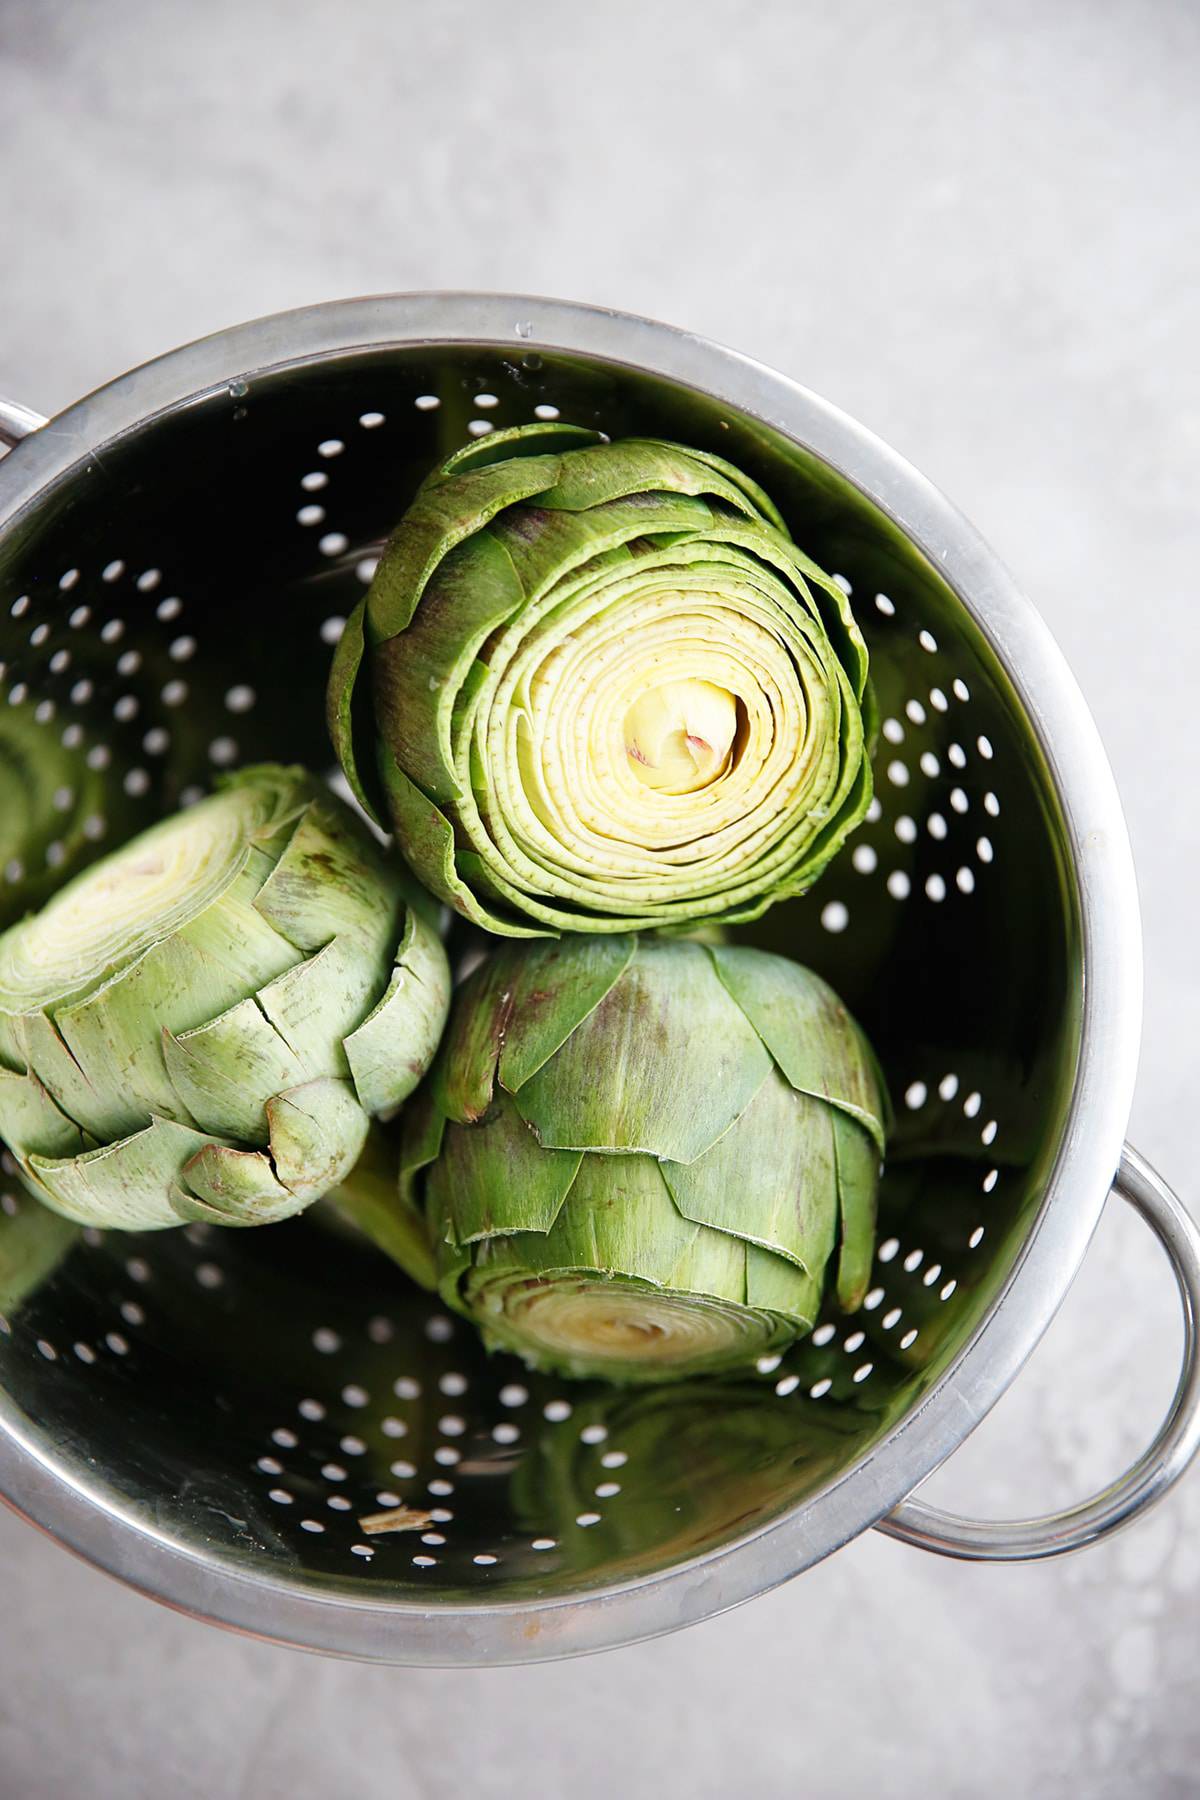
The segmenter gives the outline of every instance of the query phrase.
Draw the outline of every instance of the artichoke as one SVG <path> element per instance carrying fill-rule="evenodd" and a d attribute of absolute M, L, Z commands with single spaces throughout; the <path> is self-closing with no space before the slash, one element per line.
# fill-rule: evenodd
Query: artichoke
<path fill-rule="evenodd" d="M 430 890 L 477 925 L 504 936 L 621 932 L 705 920 L 753 920 L 775 900 L 807 890 L 866 811 L 871 797 L 867 652 L 842 589 L 793 544 L 773 503 L 745 474 L 712 454 L 649 438 L 610 443 L 584 429 L 541 424 L 493 434 L 458 451 L 430 475 L 388 543 L 366 597 L 349 620 L 333 662 L 327 703 L 331 735 L 348 780 L 365 808 L 390 820 L 407 861 Z"/>
<path fill-rule="evenodd" d="M 102 775 L 88 766 L 83 756 L 64 747 L 60 733 L 37 722 L 29 706 L 0 707 L 0 930 L 38 903 L 98 854 L 98 841 L 107 828 L 105 815 L 110 801 Z M 117 793 L 118 807 L 125 809 L 124 797 Z"/>
<path fill-rule="evenodd" d="M 502 947 L 463 985 L 431 1080 L 405 1111 L 400 1206 L 425 1213 L 437 1249 L 444 1300 L 482 1325 L 486 1342 L 568 1375 L 636 1381 L 745 1367 L 811 1329 L 820 1306 L 827 1267 L 835 1263 L 837 1300 L 852 1311 L 864 1295 L 871 1262 L 885 1100 L 871 1049 L 830 988 L 799 964 L 752 948 L 624 936 Z"/>
<path fill-rule="evenodd" d="M 394 1112 L 424 1074 L 436 1049 L 448 1006 L 449 976 L 445 953 L 421 897 L 348 810 L 304 771 L 268 765 L 245 771 L 191 810 L 169 817 L 77 877 L 35 915 L 0 936 L 0 1130 L 27 1184 L 46 1204 L 79 1223 L 133 1229 L 164 1228 L 188 1219 L 247 1226 L 288 1217 L 346 1178 L 364 1148 L 371 1118 Z"/>
<path fill-rule="evenodd" d="M 6 1193 L 0 1206 L 0 1318 L 12 1319 L 23 1304 L 34 1296 L 48 1282 L 74 1245 L 80 1235 L 77 1227 L 26 1197 L 22 1203 Z"/>

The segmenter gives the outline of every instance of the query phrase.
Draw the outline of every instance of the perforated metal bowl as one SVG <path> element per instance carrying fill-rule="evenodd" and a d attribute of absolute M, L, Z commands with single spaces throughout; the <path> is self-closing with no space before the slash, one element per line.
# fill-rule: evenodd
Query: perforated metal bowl
<path fill-rule="evenodd" d="M 779 907 L 747 935 L 813 963 L 843 992 L 879 1046 L 900 1115 L 885 1185 L 876 1281 L 858 1317 L 830 1317 L 784 1361 L 735 1386 L 628 1396 L 528 1376 L 410 1289 L 383 1261 L 305 1220 L 259 1232 L 88 1236 L 0 1328 L 0 1486 L 13 1506 L 94 1562 L 175 1606 L 267 1638 L 378 1660 L 455 1663 L 562 1656 L 660 1632 L 716 1612 L 800 1571 L 872 1524 L 957 1556 L 1053 1555 L 1111 1531 L 1165 1490 L 1196 1449 L 1200 1398 L 1192 1334 L 1200 1261 L 1188 1216 L 1122 1143 L 1140 1030 L 1140 943 L 1130 854 L 1114 787 L 1092 723 L 1054 643 L 993 556 L 945 500 L 879 442 L 795 384 L 730 352 L 640 319 L 542 300 L 438 294 L 314 307 L 226 332 L 139 369 L 47 423 L 15 406 L 0 411 L 11 453 L 0 462 L 0 701 L 27 709 L 119 795 L 124 828 L 204 790 L 217 770 L 264 755 L 329 767 L 320 702 L 330 648 L 388 532 L 428 464 L 467 436 L 539 416 L 673 437 L 726 453 L 767 485 L 806 549 L 842 578 L 868 636 L 884 720 L 872 817 L 809 899 Z M 1058 1518 L 979 1527 L 904 1500 L 998 1398 L 1048 1324 L 1086 1247 L 1120 1162 L 1119 1190 L 1143 1211 L 1171 1254 L 1185 1303 L 1185 1369 L 1170 1413 L 1147 1456 L 1098 1500 Z M 6 1210 L 28 1206 L 11 1178 L 0 1183 Z M 107 820 L 97 812 L 87 841 L 102 849 Z"/>

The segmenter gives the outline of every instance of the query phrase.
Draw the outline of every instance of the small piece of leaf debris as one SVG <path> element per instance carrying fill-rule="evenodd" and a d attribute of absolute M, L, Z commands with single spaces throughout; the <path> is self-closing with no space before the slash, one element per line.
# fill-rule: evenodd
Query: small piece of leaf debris
<path fill-rule="evenodd" d="M 390 1532 L 424 1530 L 433 1523 L 431 1512 L 400 1506 L 358 1518 L 358 1525 L 365 1535 L 377 1535 Z"/>

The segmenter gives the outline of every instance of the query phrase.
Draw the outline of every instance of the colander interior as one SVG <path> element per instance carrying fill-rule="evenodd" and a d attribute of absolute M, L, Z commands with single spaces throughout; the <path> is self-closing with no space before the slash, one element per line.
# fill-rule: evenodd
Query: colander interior
<path fill-rule="evenodd" d="M 90 453 L 0 539 L 0 703 L 22 707 L 105 783 L 112 804 L 87 822 L 94 847 L 203 792 L 224 769 L 267 756 L 331 768 L 321 704 L 329 653 L 391 527 L 430 462 L 470 436 L 540 416 L 676 438 L 733 457 L 775 495 L 802 546 L 843 581 L 869 642 L 883 725 L 875 757 L 877 796 L 867 822 L 809 898 L 781 905 L 741 935 L 812 964 L 844 994 L 879 1048 L 896 1107 L 874 1283 L 857 1317 L 829 1313 L 811 1339 L 743 1381 L 626 1393 L 532 1376 L 513 1360 L 483 1356 L 469 1328 L 417 1293 L 380 1258 L 307 1218 L 261 1231 L 83 1234 L 37 1296 L 0 1320 L 0 1416 L 60 1472 L 129 1523 L 217 1562 L 313 1590 L 425 1607 L 578 1593 L 652 1574 L 749 1535 L 826 1488 L 899 1423 L 984 1319 L 1041 1205 L 1070 1098 L 1081 1027 L 1078 905 L 1059 804 L 1019 698 L 961 602 L 924 555 L 850 483 L 790 440 L 696 392 L 624 366 L 522 347 L 424 346 L 355 350 L 228 382 Z M 0 1201 L 9 1214 L 27 1205 L 6 1159 Z M 28 871 L 0 870 L 3 902 Z"/>

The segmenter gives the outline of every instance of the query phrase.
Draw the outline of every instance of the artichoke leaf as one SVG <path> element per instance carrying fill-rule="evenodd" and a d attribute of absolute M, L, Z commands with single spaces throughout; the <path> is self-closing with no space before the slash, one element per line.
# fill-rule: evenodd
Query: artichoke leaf
<path fill-rule="evenodd" d="M 410 1096 L 430 1066 L 444 1030 L 450 1002 L 450 976 L 445 954 L 435 930 L 412 908 L 386 992 L 368 1017 L 345 1038 L 344 1049 L 358 1098 L 370 1116 L 388 1118 Z"/>
<path fill-rule="evenodd" d="M 271 1023 L 254 999 L 245 999 L 213 1021 L 178 1036 L 163 1029 L 163 1056 L 170 1082 L 182 1108 L 201 1129 L 255 1143 L 265 1140 L 267 1132 L 266 1106 L 276 1094 L 305 1080 L 306 1066 Z"/>
<path fill-rule="evenodd" d="M 366 1143 L 370 1121 L 355 1097 L 349 1080 L 317 1078 L 273 1098 L 267 1108 L 271 1162 L 280 1183 L 301 1202 L 315 1200 L 349 1177 Z"/>
<path fill-rule="evenodd" d="M 604 441 L 602 434 L 593 429 L 560 422 L 540 421 L 536 423 L 500 429 L 481 438 L 469 440 L 453 452 L 429 477 L 426 485 L 432 485 L 466 471 L 487 467 L 514 457 L 542 457 L 575 450 L 587 444 L 598 444 Z"/>
<path fill-rule="evenodd" d="M 48 1091 L 34 1074 L 24 1075 L 0 1068 L 0 1139 L 20 1161 L 34 1154 L 57 1158 L 72 1157 L 85 1149 L 85 1139 L 78 1126 L 64 1114 Z"/>
<path fill-rule="evenodd" d="M 885 1136 L 885 1107 L 872 1053 L 838 996 L 822 979 L 803 966 L 749 946 L 721 945 L 708 947 L 720 981 L 759 1036 L 790 1083 L 798 1091 L 823 1100 L 857 1120 L 874 1139 L 881 1155 Z"/>
<path fill-rule="evenodd" d="M 431 1218 L 446 1222 L 444 1235 L 458 1244 L 468 1244 L 487 1237 L 525 1231 L 547 1234 L 552 1229 L 579 1170 L 582 1152 L 542 1150 L 508 1095 L 501 1093 L 484 1121 L 471 1127 L 450 1123 L 429 1188 Z"/>
<path fill-rule="evenodd" d="M 180 1185 L 183 1170 L 196 1154 L 214 1142 L 210 1136 L 173 1120 L 154 1118 L 149 1126 L 130 1136 L 65 1159 L 30 1155 L 27 1165 L 48 1205 L 80 1224 L 132 1230 L 158 1229 L 180 1223 L 168 1197 L 172 1188 Z"/>
<path fill-rule="evenodd" d="M 369 641 L 375 646 L 406 630 L 435 572 L 455 547 L 482 530 L 503 510 L 538 494 L 553 483 L 560 466 L 557 455 L 536 455 L 527 458 L 507 459 L 492 466 L 457 473 L 424 486 L 385 547 L 367 596 L 366 627 Z"/>
<path fill-rule="evenodd" d="M 263 1152 L 210 1143 L 189 1160 L 181 1172 L 180 1184 L 174 1202 L 181 1217 L 233 1226 L 251 1226 L 278 1222 L 299 1213 L 308 1202 L 294 1195 L 276 1176 L 270 1157 Z"/>
<path fill-rule="evenodd" d="M 326 723 L 331 742 L 352 794 L 369 818 L 379 825 L 387 816 L 387 807 L 374 772 L 373 725 L 368 681 L 364 679 L 355 701 L 366 648 L 364 625 L 367 599 L 363 598 L 347 617 L 333 655 L 326 696 Z"/>
<path fill-rule="evenodd" d="M 749 1307 L 765 1310 L 786 1320 L 794 1334 L 807 1333 L 815 1324 L 821 1307 L 821 1282 L 795 1264 L 750 1243 L 746 1248 L 746 1302 Z"/>
<path fill-rule="evenodd" d="M 838 1194 L 832 1108 L 793 1089 L 780 1073 L 773 1069 L 733 1126 L 703 1155 L 689 1164 L 662 1162 L 663 1177 L 684 1218 L 735 1235 L 790 1260 L 810 1275 L 823 1271 L 835 1246 L 838 1224 Z"/>
<path fill-rule="evenodd" d="M 467 678 L 484 641 L 520 607 L 526 597 L 522 582 L 503 543 L 486 531 L 453 549 L 432 577 L 419 610 L 403 632 L 378 646 L 373 665 L 377 711 L 394 722 L 391 750 L 412 780 L 440 807 L 462 798 L 462 787 L 454 765 L 450 726 L 454 697 Z"/>
<path fill-rule="evenodd" d="M 643 1153 L 687 1164 L 704 1154 L 741 1115 L 771 1070 L 771 1058 L 739 1008 L 731 1002 L 706 957 L 688 943 L 661 941 L 649 956 L 639 949 L 620 978 L 544 1067 L 519 1089 L 518 1107 L 545 1147 Z M 679 1055 L 664 1055 L 665 1045 L 679 1043 Z M 686 1043 L 680 1043 L 680 1021 L 686 1021 Z"/>
<path fill-rule="evenodd" d="M 406 774 L 380 740 L 379 771 L 388 798 L 391 814 L 410 868 L 428 890 L 474 924 L 499 936 L 532 937 L 547 935 L 531 924 L 509 919 L 482 904 L 461 877 L 456 864 L 456 843 L 453 824 Z"/>
<path fill-rule="evenodd" d="M 879 1150 L 866 1131 L 845 1113 L 834 1113 L 834 1132 L 840 1212 L 840 1247 L 837 1272 L 837 1297 L 840 1306 L 847 1312 L 857 1311 L 868 1289 L 874 1254 L 879 1168 Z"/>
<path fill-rule="evenodd" d="M 513 996 L 511 1014 L 500 1049 L 498 1069 L 501 1085 L 515 1095 L 533 1077 L 620 980 L 636 952 L 636 938 L 628 934 L 584 940 L 572 945 L 569 952 L 557 941 L 530 944 L 519 956 L 507 958 Z"/>
<path fill-rule="evenodd" d="M 313 956 L 289 969 L 258 993 L 257 1003 L 268 1020 L 311 1076 L 345 1076 L 350 1073 L 345 1041 L 372 1010 L 375 997 L 386 993 L 390 972 L 386 939 L 367 950 L 352 938 L 335 937 Z"/>

